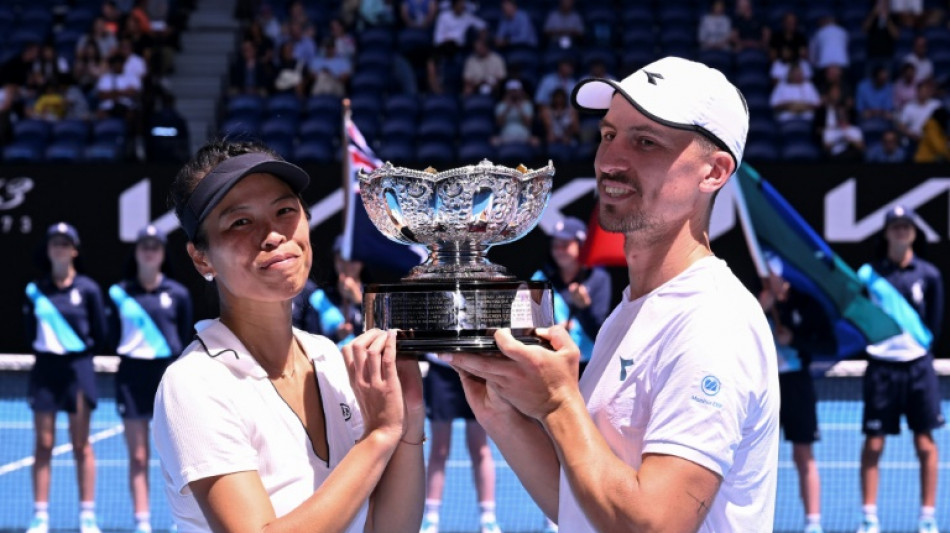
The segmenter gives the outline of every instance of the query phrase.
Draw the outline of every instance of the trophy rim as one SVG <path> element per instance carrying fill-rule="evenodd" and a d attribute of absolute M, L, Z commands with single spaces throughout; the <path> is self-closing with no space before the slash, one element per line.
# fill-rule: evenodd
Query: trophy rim
<path fill-rule="evenodd" d="M 516 167 L 495 164 L 486 158 L 477 163 L 435 172 L 429 172 L 408 167 L 396 166 L 389 161 L 368 173 L 361 167 L 358 172 L 358 179 L 362 182 L 369 182 L 383 176 L 400 176 L 426 180 L 434 183 L 446 179 L 478 172 L 490 172 L 516 178 L 522 181 L 529 181 L 541 176 L 553 177 L 555 173 L 553 160 L 549 159 L 547 165 L 533 170 L 529 169 L 523 172 Z"/>

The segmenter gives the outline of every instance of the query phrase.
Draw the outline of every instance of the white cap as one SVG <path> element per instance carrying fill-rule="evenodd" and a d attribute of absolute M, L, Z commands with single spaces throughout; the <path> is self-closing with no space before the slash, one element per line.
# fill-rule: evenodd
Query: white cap
<path fill-rule="evenodd" d="M 645 66 L 620 82 L 595 78 L 582 81 L 576 86 L 572 96 L 573 104 L 581 110 L 594 111 L 608 110 L 614 93 L 619 92 L 639 111 L 655 122 L 670 127 L 695 131 L 704 135 L 733 156 L 737 167 L 741 161 L 749 127 L 749 114 L 746 102 L 740 91 L 719 71 L 700 63 L 676 57 L 666 57 Z"/>

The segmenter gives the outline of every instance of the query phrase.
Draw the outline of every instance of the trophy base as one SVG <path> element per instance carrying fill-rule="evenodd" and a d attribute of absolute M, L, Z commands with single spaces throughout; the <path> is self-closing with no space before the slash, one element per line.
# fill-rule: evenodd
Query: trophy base
<path fill-rule="evenodd" d="M 508 327 L 515 338 L 526 344 L 547 346 L 546 342 L 534 335 L 535 328 L 553 326 L 553 294 L 550 283 L 537 281 L 495 281 L 459 280 L 440 282 L 408 282 L 396 284 L 370 284 L 364 290 L 364 322 L 366 328 L 397 329 L 397 351 L 402 355 L 460 352 L 483 353 L 500 352 L 493 339 L 494 331 Z"/>

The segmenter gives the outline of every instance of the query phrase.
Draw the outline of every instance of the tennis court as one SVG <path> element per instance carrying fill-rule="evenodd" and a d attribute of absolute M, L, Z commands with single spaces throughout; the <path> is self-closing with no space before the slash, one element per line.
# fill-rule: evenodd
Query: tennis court
<path fill-rule="evenodd" d="M 814 447 L 822 477 L 822 499 L 825 530 L 829 532 L 853 532 L 860 517 L 858 465 L 862 437 L 860 433 L 860 377 L 835 377 L 818 380 L 819 414 L 823 439 Z M 33 437 L 31 413 L 25 401 L 27 373 L 20 371 L 0 371 L 0 532 L 23 532 L 32 515 L 30 471 Z M 97 511 L 102 531 L 130 531 L 133 525 L 130 499 L 128 494 L 126 453 L 120 420 L 115 411 L 111 374 L 99 375 L 101 401 L 93 416 L 92 431 L 97 461 Z M 918 464 L 907 429 L 902 436 L 889 438 L 881 465 L 881 491 L 878 503 L 883 532 L 904 532 L 915 530 L 919 504 Z M 448 467 L 441 525 L 445 532 L 477 531 L 478 516 L 462 424 L 457 422 Z M 66 430 L 66 418 L 62 413 L 58 421 L 50 509 L 51 528 L 56 531 L 75 530 L 78 526 L 78 507 L 74 468 Z M 507 532 L 541 531 L 544 519 L 496 450 L 497 472 L 497 511 L 500 527 Z M 783 442 L 780 454 L 775 531 L 800 531 L 803 513 L 798 495 L 798 484 L 789 446 Z M 944 528 L 950 527 L 950 429 L 944 427 L 935 433 L 941 456 L 937 515 Z M 151 474 L 153 527 L 160 532 L 172 526 L 161 483 L 159 467 L 153 451 Z M 944 414 L 950 414 L 950 377 L 942 376 L 941 381 Z"/>

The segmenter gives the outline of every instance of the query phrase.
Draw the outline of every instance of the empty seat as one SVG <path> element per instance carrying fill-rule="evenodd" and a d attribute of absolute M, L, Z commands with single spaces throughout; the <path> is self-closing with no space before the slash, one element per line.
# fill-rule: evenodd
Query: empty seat
<path fill-rule="evenodd" d="M 393 82 L 388 70 L 382 71 L 371 69 L 369 70 L 358 70 L 352 77 L 350 81 L 350 85 L 354 94 L 360 92 L 365 92 L 381 94 L 386 92 L 390 87 Z"/>
<path fill-rule="evenodd" d="M 781 159 L 787 160 L 815 161 L 821 157 L 821 152 L 812 142 L 797 140 L 785 144 L 781 150 Z"/>
<path fill-rule="evenodd" d="M 410 141 L 416 137 L 417 133 L 417 126 L 414 120 L 399 116 L 388 118 L 384 121 L 380 129 L 380 135 L 385 139 L 403 138 Z"/>
<path fill-rule="evenodd" d="M 436 114 L 431 115 L 424 115 L 418 127 L 417 134 L 420 141 L 439 140 L 453 140 L 456 135 L 456 124 L 454 119 Z"/>
<path fill-rule="evenodd" d="M 42 120 L 34 119 L 25 119 L 14 122 L 12 127 L 13 135 L 13 140 L 19 142 L 27 142 L 41 145 L 45 145 L 49 140 L 51 136 L 51 128 L 50 123 Z"/>
<path fill-rule="evenodd" d="M 261 124 L 260 132 L 265 142 L 292 142 L 296 135 L 298 127 L 297 120 L 285 117 L 274 117 L 266 120 Z"/>
<path fill-rule="evenodd" d="M 779 150 L 777 146 L 772 140 L 763 138 L 753 138 L 747 145 L 744 152 L 744 158 L 753 161 L 770 161 L 778 159 L 779 154 Z"/>
<path fill-rule="evenodd" d="M 54 162 L 67 163 L 76 162 L 82 159 L 83 147 L 81 143 L 73 141 L 62 141 L 55 142 L 46 148 L 44 157 L 46 161 Z"/>
<path fill-rule="evenodd" d="M 453 96 L 447 95 L 432 95 L 422 99 L 420 110 L 423 118 L 425 117 L 437 115 L 453 119 L 457 117 L 459 106 L 457 99 Z"/>
<path fill-rule="evenodd" d="M 265 110 L 268 116 L 272 116 L 279 115 L 287 117 L 297 117 L 301 114 L 302 104 L 296 95 L 288 93 L 283 93 L 270 96 L 265 103 Z"/>
<path fill-rule="evenodd" d="M 446 140 L 434 140 L 419 143 L 416 148 L 415 158 L 417 163 L 421 165 L 430 165 L 443 170 L 450 165 L 455 166 L 457 163 L 456 151 L 454 145 L 450 142 Z"/>
<path fill-rule="evenodd" d="M 337 160 L 337 151 L 332 144 L 325 142 L 301 142 L 295 147 L 292 160 L 303 163 L 331 163 Z"/>
<path fill-rule="evenodd" d="M 35 143 L 27 142 L 18 142 L 16 141 L 3 148 L 3 158 L 5 162 L 14 163 L 34 163 L 42 160 L 42 148 Z"/>
<path fill-rule="evenodd" d="M 475 140 L 488 140 L 495 132 L 495 124 L 493 120 L 484 116 L 465 117 L 459 126 L 459 136 L 462 141 Z"/>
<path fill-rule="evenodd" d="M 415 95 L 403 94 L 399 94 L 388 97 L 384 104 L 384 113 L 387 118 L 401 118 L 415 120 L 419 110 L 419 101 Z"/>
<path fill-rule="evenodd" d="M 117 118 L 108 118 L 98 120 L 93 122 L 92 126 L 93 142 L 105 142 L 120 143 L 125 139 L 127 128 L 126 123 L 123 119 Z"/>
<path fill-rule="evenodd" d="M 503 143 L 497 147 L 497 158 L 502 162 L 512 165 L 524 164 L 527 165 L 536 159 L 536 148 L 527 143 Z"/>
<path fill-rule="evenodd" d="M 83 150 L 83 159 L 92 162 L 115 162 L 120 160 L 120 149 L 116 144 L 111 143 L 98 142 L 87 146 Z"/>
<path fill-rule="evenodd" d="M 90 126 L 87 121 L 79 119 L 64 119 L 53 123 L 52 128 L 52 140 L 56 142 L 63 141 L 73 141 L 81 144 L 86 142 L 90 134 Z"/>
<path fill-rule="evenodd" d="M 260 122 L 250 120 L 236 119 L 228 119 L 219 127 L 219 134 L 227 140 L 236 141 L 256 141 L 260 140 Z"/>
<path fill-rule="evenodd" d="M 463 119 L 474 116 L 483 116 L 492 119 L 494 112 L 495 102 L 494 98 L 489 95 L 478 94 L 474 94 L 462 98 L 461 105 L 461 114 Z"/>
<path fill-rule="evenodd" d="M 496 158 L 496 152 L 494 147 L 488 142 L 484 140 L 463 140 L 459 147 L 458 156 L 460 163 L 465 164 L 472 164 L 477 163 L 484 159 L 493 160 Z"/>
<path fill-rule="evenodd" d="M 333 119 L 328 119 L 319 116 L 315 116 L 307 119 L 300 124 L 299 130 L 300 142 L 323 141 L 332 141 L 340 136 L 340 121 Z"/>
<path fill-rule="evenodd" d="M 390 162 L 397 164 L 409 164 L 415 162 L 415 149 L 414 145 L 410 140 L 403 138 L 390 138 L 384 136 L 384 140 L 376 151 L 377 156 L 383 161 Z"/>
<path fill-rule="evenodd" d="M 317 115 L 331 117 L 335 120 L 340 121 L 342 114 L 342 103 L 340 98 L 332 95 L 315 95 L 307 98 L 304 109 L 305 114 L 310 117 Z"/>

